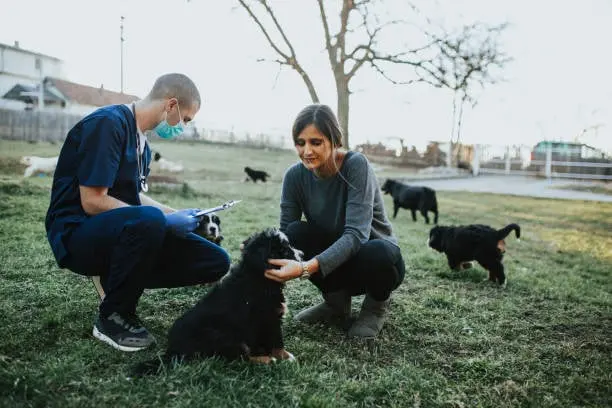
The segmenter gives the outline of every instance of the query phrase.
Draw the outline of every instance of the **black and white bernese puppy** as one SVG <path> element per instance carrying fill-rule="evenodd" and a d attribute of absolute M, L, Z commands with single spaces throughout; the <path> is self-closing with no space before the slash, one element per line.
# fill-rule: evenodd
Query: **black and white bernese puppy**
<path fill-rule="evenodd" d="M 218 245 L 221 245 L 221 241 L 225 238 L 221 234 L 221 221 L 217 214 L 213 212 L 213 213 L 206 214 L 200 217 L 200 223 L 194 232 L 204 238 Z"/>
<path fill-rule="evenodd" d="M 243 169 L 247 175 L 247 176 L 244 181 L 248 181 L 250 180 L 256 183 L 258 179 L 259 180 L 266 182 L 268 177 L 272 177 L 266 172 L 261 170 L 256 170 L 251 168 L 247 166 Z"/>
<path fill-rule="evenodd" d="M 244 243 L 240 261 L 231 267 L 229 273 L 224 277 L 192 308 L 176 320 L 169 331 L 166 352 L 161 358 L 161 364 L 159 358 L 139 364 L 133 371 L 136 376 L 154 373 L 167 363 L 217 356 L 230 360 L 245 359 L 258 362 L 268 363 L 276 359 L 294 360 L 293 355 L 285 350 L 281 325 L 285 307 L 283 292 L 284 285 L 265 277 L 264 271 L 272 266 L 266 261 L 271 258 L 290 259 L 301 261 L 303 253 L 290 245 L 286 236 L 277 229 L 267 229 L 249 237 Z"/>
<path fill-rule="evenodd" d="M 471 261 L 476 261 L 489 272 L 488 279 L 503 286 L 507 282 L 502 261 L 505 250 L 505 239 L 514 229 L 517 239 L 520 239 L 520 226 L 513 223 L 499 230 L 486 225 L 477 224 L 462 226 L 435 226 L 430 231 L 428 245 L 435 250 L 446 254 L 449 267 L 454 270 L 466 269 L 472 266 Z"/>

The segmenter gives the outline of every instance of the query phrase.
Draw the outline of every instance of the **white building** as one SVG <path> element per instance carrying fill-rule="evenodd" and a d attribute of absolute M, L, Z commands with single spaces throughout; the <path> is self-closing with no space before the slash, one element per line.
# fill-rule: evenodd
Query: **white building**
<path fill-rule="evenodd" d="M 0 43 L 0 96 L 4 95 L 17 84 L 25 84 L 34 86 L 42 81 L 45 76 L 51 76 L 59 78 L 64 78 L 63 71 L 64 62 L 58 58 L 27 50 L 20 47 L 19 42 L 16 40 L 13 46 Z"/>
<path fill-rule="evenodd" d="M 18 110 L 37 109 L 41 83 L 44 87 L 44 110 L 60 110 L 67 113 L 86 114 L 101 106 L 116 104 L 128 103 L 140 99 L 136 96 L 107 90 L 102 87 L 97 88 L 68 81 L 64 76 L 63 71 L 64 62 L 58 58 L 23 49 L 17 41 L 13 46 L 0 43 L 0 108 L 14 109 Z"/>

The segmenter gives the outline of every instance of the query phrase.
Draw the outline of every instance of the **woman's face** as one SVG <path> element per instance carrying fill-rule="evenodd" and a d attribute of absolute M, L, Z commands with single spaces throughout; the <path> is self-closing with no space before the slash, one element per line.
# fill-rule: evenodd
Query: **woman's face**
<path fill-rule="evenodd" d="M 307 169 L 316 173 L 320 170 L 332 160 L 334 150 L 330 140 L 325 137 L 312 123 L 305 128 L 298 136 L 295 146 L 298 155 L 303 164 Z"/>

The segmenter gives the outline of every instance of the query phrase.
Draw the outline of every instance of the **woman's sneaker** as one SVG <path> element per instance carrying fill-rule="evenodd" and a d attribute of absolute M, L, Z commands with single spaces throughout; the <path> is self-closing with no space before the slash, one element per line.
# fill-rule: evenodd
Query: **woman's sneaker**
<path fill-rule="evenodd" d="M 141 350 L 146 348 L 155 342 L 154 337 L 142 325 L 136 316 L 128 316 L 124 317 L 115 312 L 106 317 L 98 317 L 93 328 L 93 336 L 119 350 L 128 352 Z"/>

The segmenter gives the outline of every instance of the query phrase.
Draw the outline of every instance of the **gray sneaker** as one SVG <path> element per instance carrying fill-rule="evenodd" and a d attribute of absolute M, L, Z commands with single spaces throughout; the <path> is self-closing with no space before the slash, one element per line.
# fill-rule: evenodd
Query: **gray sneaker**
<path fill-rule="evenodd" d="M 116 312 L 104 318 L 99 316 L 94 325 L 93 330 L 93 336 L 119 350 L 128 352 L 141 350 L 146 348 L 155 343 L 154 337 L 142 325 L 136 316 L 122 316 Z"/>

